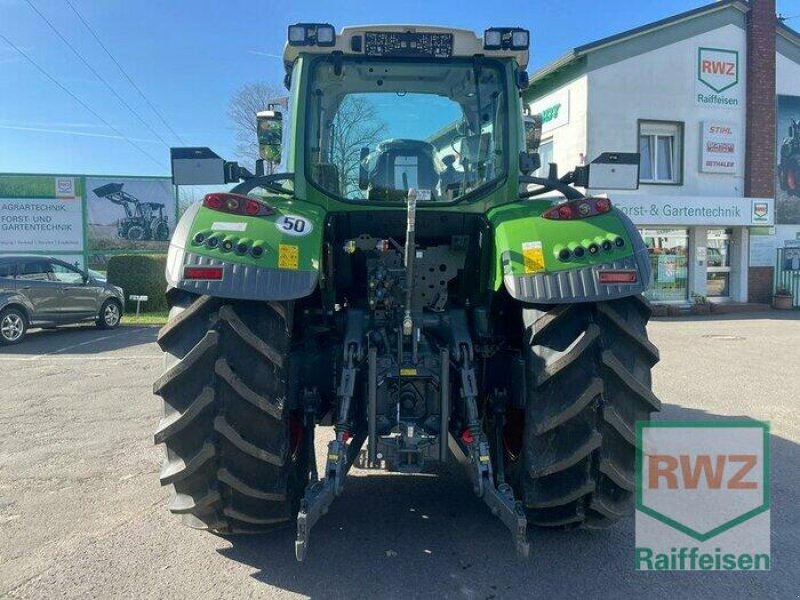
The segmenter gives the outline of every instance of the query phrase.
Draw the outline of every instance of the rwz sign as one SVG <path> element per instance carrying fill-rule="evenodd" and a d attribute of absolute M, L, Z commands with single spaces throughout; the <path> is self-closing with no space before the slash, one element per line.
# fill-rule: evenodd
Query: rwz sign
<path fill-rule="evenodd" d="M 698 51 L 698 80 L 713 91 L 720 94 L 738 84 L 739 78 L 739 64 L 737 51 L 721 49 L 700 47 Z"/>

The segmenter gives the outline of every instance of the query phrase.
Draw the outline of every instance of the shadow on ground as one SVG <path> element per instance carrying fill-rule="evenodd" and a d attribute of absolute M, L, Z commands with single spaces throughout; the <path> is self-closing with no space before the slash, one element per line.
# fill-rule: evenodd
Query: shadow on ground
<path fill-rule="evenodd" d="M 530 529 L 531 558 L 525 562 L 516 558 L 509 534 L 473 494 L 465 472 L 455 464 L 439 477 L 379 475 L 349 478 L 344 494 L 314 530 L 306 563 L 295 563 L 293 549 L 294 531 L 291 527 L 266 537 L 229 537 L 231 547 L 219 551 L 224 556 L 257 569 L 252 577 L 274 586 L 315 598 L 352 598 L 437 597 L 477 599 L 536 597 L 550 598 L 659 597 L 690 598 L 748 598 L 797 597 L 798 577 L 793 562 L 800 553 L 800 521 L 796 507 L 800 450 L 794 442 L 772 435 L 772 572 L 766 573 L 643 573 L 634 571 L 634 521 L 632 517 L 605 531 Z M 667 404 L 658 419 L 681 420 L 731 420 L 735 419 Z"/>

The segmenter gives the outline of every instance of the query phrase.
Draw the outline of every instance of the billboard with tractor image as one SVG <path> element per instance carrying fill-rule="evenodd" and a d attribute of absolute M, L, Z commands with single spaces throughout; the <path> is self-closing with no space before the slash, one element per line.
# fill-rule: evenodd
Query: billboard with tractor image
<path fill-rule="evenodd" d="M 117 177 L 100 178 L 86 177 L 86 191 L 88 214 L 88 243 L 91 251 L 121 250 L 164 251 L 175 225 L 176 203 L 174 188 L 169 179 L 133 179 Z"/>
<path fill-rule="evenodd" d="M 781 224 L 800 224 L 800 96 L 778 96 L 777 123 L 778 163 L 776 173 L 778 181 L 775 204 L 776 214 L 775 222 Z"/>

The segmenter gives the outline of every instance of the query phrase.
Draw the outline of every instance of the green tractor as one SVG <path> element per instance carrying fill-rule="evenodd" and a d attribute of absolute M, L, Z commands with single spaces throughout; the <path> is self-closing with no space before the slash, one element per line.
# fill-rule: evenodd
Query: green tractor
<path fill-rule="evenodd" d="M 172 236 L 166 273 L 171 317 L 157 339 L 166 356 L 165 370 L 154 386 L 165 408 L 154 440 L 167 446 L 160 481 L 174 489 L 168 507 L 190 525 L 218 533 L 265 532 L 296 521 L 296 558 L 304 560 L 312 527 L 343 492 L 351 466 L 407 473 L 432 472 L 454 458 L 467 466 L 475 492 L 510 530 L 519 554 L 528 555 L 527 526 L 604 528 L 631 512 L 634 493 L 635 424 L 660 408 L 651 388 L 651 369 L 659 357 L 645 330 L 651 310 L 641 295 L 650 279 L 647 251 L 633 223 L 605 197 L 587 197 L 577 189 L 636 189 L 639 155 L 610 152 L 559 177 L 555 164 L 537 177 L 540 119 L 524 116 L 521 95 L 527 84 L 529 32 L 518 28 L 490 28 L 482 38 L 461 29 L 394 25 L 344 28 L 339 34 L 327 23 L 290 26 L 284 57 L 289 110 L 261 112 L 262 156 L 282 155 L 285 172 L 265 175 L 262 161 L 253 173 L 205 148 L 174 148 L 172 162 L 174 184 L 239 183 L 227 193 L 212 193 L 186 211 Z M 317 425 L 332 425 L 335 432 L 318 473 L 314 439 Z"/>

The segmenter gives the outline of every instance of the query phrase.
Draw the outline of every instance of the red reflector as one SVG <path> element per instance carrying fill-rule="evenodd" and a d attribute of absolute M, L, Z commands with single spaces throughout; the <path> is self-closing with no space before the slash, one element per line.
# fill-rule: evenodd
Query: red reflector
<path fill-rule="evenodd" d="M 250 216 L 268 216 L 273 214 L 272 208 L 263 203 L 244 195 L 230 193 L 216 192 L 205 195 L 203 202 L 204 206 L 211 209 L 232 214 L 240 214 Z"/>
<path fill-rule="evenodd" d="M 639 280 L 636 271 L 600 271 L 598 274 L 598 279 L 600 283 L 613 284 L 628 284 L 635 283 Z"/>
<path fill-rule="evenodd" d="M 245 206 L 245 212 L 249 215 L 254 215 L 258 214 L 262 206 L 257 202 L 253 200 L 248 200 Z"/>
<path fill-rule="evenodd" d="M 462 433 L 461 438 L 464 443 L 468 445 L 470 445 L 474 443 L 474 437 L 470 431 L 469 429 L 465 429 Z"/>
<path fill-rule="evenodd" d="M 223 280 L 223 267 L 187 267 L 184 268 L 184 279 L 199 280 Z"/>
<path fill-rule="evenodd" d="M 611 209 L 611 202 L 606 198 L 584 198 L 577 200 L 573 200 L 553 206 L 544 211 L 541 216 L 546 219 L 561 220 L 569 220 L 586 218 L 609 212 Z"/>
<path fill-rule="evenodd" d="M 597 212 L 602 213 L 608 212 L 611 208 L 611 202 L 607 199 L 601 198 L 596 200 L 595 205 Z"/>
<path fill-rule="evenodd" d="M 223 199 L 219 195 L 213 194 L 207 194 L 204 200 L 204 205 L 209 208 L 217 210 L 221 209 L 223 205 Z"/>

